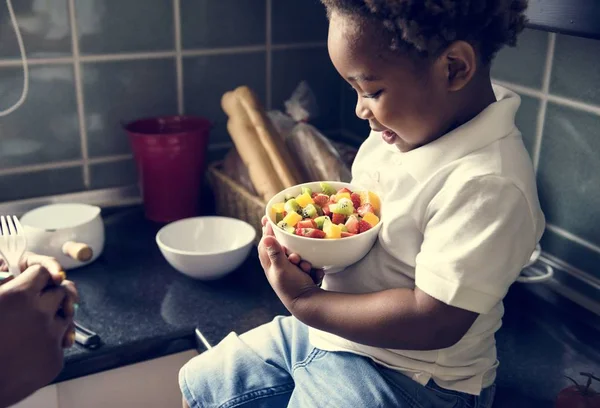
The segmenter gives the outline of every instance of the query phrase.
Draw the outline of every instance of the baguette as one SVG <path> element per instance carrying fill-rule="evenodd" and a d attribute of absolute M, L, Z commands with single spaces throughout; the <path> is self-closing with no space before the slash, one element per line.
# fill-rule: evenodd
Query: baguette
<path fill-rule="evenodd" d="M 276 130 L 257 97 L 251 89 L 246 86 L 242 86 L 237 88 L 234 92 L 239 99 L 255 129 L 259 139 L 284 187 L 287 188 L 298 184 L 305 181 L 300 172 L 298 164 L 290 152 L 284 140 L 277 130 Z"/>
<path fill-rule="evenodd" d="M 271 197 L 284 189 L 284 187 L 275 170 L 267 153 L 259 139 L 257 132 L 248 115 L 246 110 L 242 105 L 238 97 L 232 92 L 228 92 L 223 95 L 221 102 L 222 108 L 228 116 L 227 129 L 232 138 L 235 146 L 248 170 L 249 175 L 256 190 L 261 197 L 267 202 Z"/>

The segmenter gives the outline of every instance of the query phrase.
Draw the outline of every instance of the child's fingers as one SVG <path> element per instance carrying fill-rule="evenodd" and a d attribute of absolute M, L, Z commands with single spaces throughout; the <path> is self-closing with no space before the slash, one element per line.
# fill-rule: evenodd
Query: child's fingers
<path fill-rule="evenodd" d="M 265 235 L 268 236 L 274 236 L 274 233 L 271 224 L 267 224 L 265 228 L 266 228 Z"/>
<path fill-rule="evenodd" d="M 300 263 L 301 263 L 301 259 L 298 254 L 293 253 L 288 256 L 288 259 L 292 264 L 297 265 Z"/>
<path fill-rule="evenodd" d="M 305 261 L 301 261 L 299 265 L 300 268 L 306 273 L 310 273 L 312 268 L 311 264 Z"/>
<path fill-rule="evenodd" d="M 263 227 L 266 226 L 267 222 L 268 222 L 268 218 L 265 216 L 263 216 L 261 220 L 261 223 Z"/>
<path fill-rule="evenodd" d="M 322 269 L 311 269 L 310 273 L 309 273 L 313 281 L 316 285 L 320 286 L 324 277 L 324 270 Z"/>

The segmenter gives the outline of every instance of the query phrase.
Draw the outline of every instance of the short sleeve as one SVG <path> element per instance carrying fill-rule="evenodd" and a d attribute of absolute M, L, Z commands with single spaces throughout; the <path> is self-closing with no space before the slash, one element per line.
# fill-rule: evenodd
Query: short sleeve
<path fill-rule="evenodd" d="M 482 314 L 488 313 L 505 295 L 535 249 L 536 237 L 534 222 L 525 195 L 511 181 L 497 176 L 482 176 L 456 185 L 448 184 L 441 189 L 430 203 L 425 218 L 423 229 L 423 243 L 416 259 L 415 284 L 421 290 L 446 304 Z"/>

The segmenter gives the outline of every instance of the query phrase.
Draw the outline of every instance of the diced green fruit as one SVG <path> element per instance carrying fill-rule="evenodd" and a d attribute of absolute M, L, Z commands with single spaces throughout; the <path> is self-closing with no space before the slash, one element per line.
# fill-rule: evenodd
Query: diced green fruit
<path fill-rule="evenodd" d="M 317 211 L 317 215 L 319 216 L 323 216 L 324 215 L 323 211 L 321 207 L 315 204 L 314 203 L 314 207 L 315 207 Z"/>
<path fill-rule="evenodd" d="M 312 204 L 308 204 L 302 211 L 302 216 L 305 218 L 314 218 L 318 215 L 316 207 Z"/>
<path fill-rule="evenodd" d="M 310 197 L 312 194 L 312 190 L 310 188 L 306 187 L 302 187 L 301 189 L 301 193 L 304 194 L 308 194 Z"/>
<path fill-rule="evenodd" d="M 348 232 L 348 230 L 346 226 L 344 225 L 340 225 L 342 233 L 343 232 Z"/>
<path fill-rule="evenodd" d="M 284 200 L 286 202 L 290 200 L 295 198 L 294 196 L 290 194 L 286 194 Z"/>
<path fill-rule="evenodd" d="M 283 217 L 283 213 L 279 213 L 279 212 L 275 214 L 276 222 L 277 223 L 278 223 L 283 220 L 284 216 Z"/>
<path fill-rule="evenodd" d="M 326 220 L 330 219 L 326 216 L 320 216 L 315 219 L 316 224 L 319 229 L 323 229 L 324 224 L 325 220 Z"/>
<path fill-rule="evenodd" d="M 290 199 L 291 200 L 286 201 L 284 208 L 287 213 L 297 212 L 301 210 L 301 208 L 300 206 L 294 198 Z"/>
<path fill-rule="evenodd" d="M 337 203 L 333 204 L 330 205 L 330 210 L 331 212 L 348 216 L 353 214 L 354 212 L 354 208 L 353 204 L 351 200 L 346 198 L 341 198 Z"/>
<path fill-rule="evenodd" d="M 322 182 L 321 181 L 320 185 L 323 194 L 330 196 L 336 194 L 336 190 L 330 185 L 328 183 Z"/>
<path fill-rule="evenodd" d="M 295 230 L 295 228 L 289 225 L 283 221 L 281 221 L 277 223 L 277 226 L 287 232 L 293 234 Z"/>

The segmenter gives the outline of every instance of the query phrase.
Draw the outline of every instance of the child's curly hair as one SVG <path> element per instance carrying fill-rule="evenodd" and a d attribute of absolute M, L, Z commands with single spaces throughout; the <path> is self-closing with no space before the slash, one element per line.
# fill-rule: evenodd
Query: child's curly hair
<path fill-rule="evenodd" d="M 326 6 L 329 15 L 333 11 L 364 18 L 381 23 L 382 27 L 391 33 L 393 37 L 390 49 L 414 49 L 424 56 L 435 56 L 453 41 L 462 40 L 476 46 L 483 63 L 489 63 L 495 55 L 504 45 L 515 46 L 518 34 L 523 30 L 526 20 L 524 13 L 527 7 L 527 0 L 320 0 Z"/>

